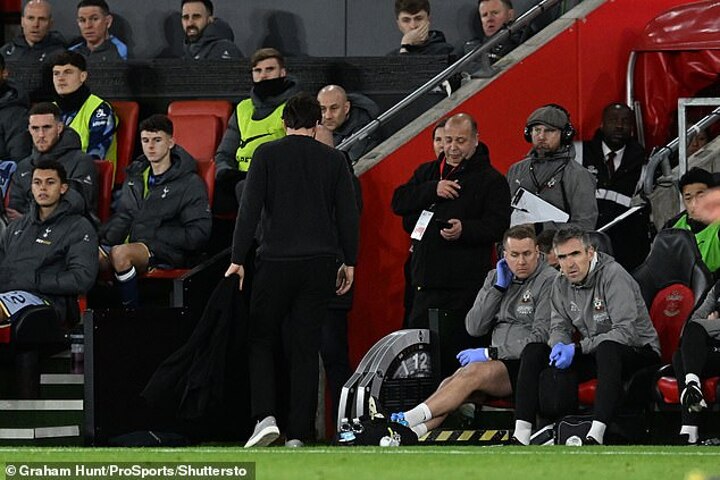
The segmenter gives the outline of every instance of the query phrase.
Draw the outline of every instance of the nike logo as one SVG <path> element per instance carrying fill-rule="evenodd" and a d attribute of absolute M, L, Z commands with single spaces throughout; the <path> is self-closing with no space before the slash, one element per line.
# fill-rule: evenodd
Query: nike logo
<path fill-rule="evenodd" d="M 269 135 L 270 137 L 271 133 L 266 133 L 258 135 L 248 138 L 246 141 L 241 138 L 239 143 L 240 147 L 241 148 L 245 148 L 249 143 L 264 137 Z"/>

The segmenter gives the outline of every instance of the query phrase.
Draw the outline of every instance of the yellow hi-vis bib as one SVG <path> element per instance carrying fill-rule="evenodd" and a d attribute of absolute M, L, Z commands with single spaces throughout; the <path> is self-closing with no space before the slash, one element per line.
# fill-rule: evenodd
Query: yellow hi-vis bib
<path fill-rule="evenodd" d="M 251 99 L 246 99 L 237 104 L 236 110 L 236 114 L 239 132 L 241 137 L 239 146 L 236 152 L 236 159 L 238 163 L 238 169 L 244 172 L 248 171 L 253 154 L 257 147 L 267 142 L 282 138 L 285 134 L 282 118 L 285 103 L 278 106 L 270 115 L 263 119 L 259 120 L 253 120 L 254 107 Z"/>

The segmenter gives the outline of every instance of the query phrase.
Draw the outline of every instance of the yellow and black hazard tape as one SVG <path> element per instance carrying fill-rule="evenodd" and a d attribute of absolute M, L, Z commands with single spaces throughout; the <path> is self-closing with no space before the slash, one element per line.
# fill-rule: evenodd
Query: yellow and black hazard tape
<path fill-rule="evenodd" d="M 456 443 L 486 445 L 497 444 L 507 442 L 510 438 L 510 430 L 451 430 L 435 429 L 422 436 L 419 440 L 420 443 L 429 444 L 443 444 Z"/>

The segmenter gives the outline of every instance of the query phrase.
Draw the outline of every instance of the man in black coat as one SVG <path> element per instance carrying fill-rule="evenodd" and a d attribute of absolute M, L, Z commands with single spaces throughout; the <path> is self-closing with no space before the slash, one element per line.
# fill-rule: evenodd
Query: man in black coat
<path fill-rule="evenodd" d="M 464 316 L 469 310 L 491 266 L 491 253 L 495 243 L 500 241 L 510 222 L 510 194 L 507 181 L 490 163 L 487 147 L 478 140 L 477 125 L 470 115 L 462 113 L 449 118 L 444 127 L 444 154 L 437 160 L 420 165 L 409 181 L 395 190 L 392 201 L 393 212 L 403 217 L 403 226 L 411 236 L 413 245 L 412 262 L 412 280 L 415 292 L 412 310 L 408 322 L 409 328 L 428 328 L 428 309 L 435 308 L 453 310 Z"/>
<path fill-rule="evenodd" d="M 173 124 L 166 115 L 156 114 L 144 120 L 139 126 L 143 155 L 128 167 L 118 210 L 100 230 L 101 254 L 101 269 L 112 269 L 118 282 L 123 305 L 134 307 L 139 306 L 139 293 L 137 287 L 137 275 L 153 267 L 179 268 L 186 265 L 191 256 L 201 252 L 210 237 L 211 219 L 207 190 L 203 181 L 198 175 L 195 160 L 181 147 L 175 144 L 173 136 Z"/>
<path fill-rule="evenodd" d="M 593 139 L 582 143 L 582 148 L 576 147 L 576 160 L 588 169 L 596 178 L 596 196 L 598 209 L 597 229 L 610 222 L 630 208 L 632 198 L 638 189 L 647 156 L 644 149 L 633 136 L 634 118 L 632 110 L 622 103 L 610 103 L 603 111 L 602 122 Z M 639 211 L 607 230 L 612 241 L 615 259 L 624 267 L 630 271 L 639 265 L 648 254 L 650 245 L 650 234 L 648 227 L 650 223 L 648 207 Z"/>
<path fill-rule="evenodd" d="M 287 137 L 259 146 L 255 151 L 242 196 L 234 233 L 231 264 L 225 276 L 238 274 L 242 290 L 246 262 L 259 224 L 262 230 L 251 294 L 249 337 L 249 358 L 252 415 L 258 422 L 245 447 L 270 445 L 278 436 L 275 378 L 277 369 L 274 358 L 274 348 L 284 330 L 291 338 L 286 356 L 289 360 L 290 391 L 286 446 L 299 446 L 312 435 L 317 401 L 318 355 L 321 329 L 334 291 L 341 296 L 352 287 L 356 260 L 359 217 L 349 169 L 344 154 L 314 139 L 321 117 L 320 105 L 312 96 L 300 93 L 288 100 L 282 115 Z M 335 269 L 339 244 L 345 264 Z"/>

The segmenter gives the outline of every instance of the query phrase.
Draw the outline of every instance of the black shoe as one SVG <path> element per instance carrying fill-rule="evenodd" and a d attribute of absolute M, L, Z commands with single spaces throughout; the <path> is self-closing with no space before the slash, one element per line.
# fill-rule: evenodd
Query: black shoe
<path fill-rule="evenodd" d="M 680 397 L 680 401 L 684 409 L 692 413 L 697 413 L 708 407 L 704 399 L 702 391 L 697 382 L 688 382 Z"/>
<path fill-rule="evenodd" d="M 597 441 L 594 437 L 590 436 L 588 436 L 584 439 L 583 444 L 584 445 L 591 446 L 598 445 L 602 445 L 602 443 Z"/>
<path fill-rule="evenodd" d="M 520 441 L 517 437 L 513 436 L 512 436 L 509 441 L 504 445 L 509 446 L 528 446 Z"/>

